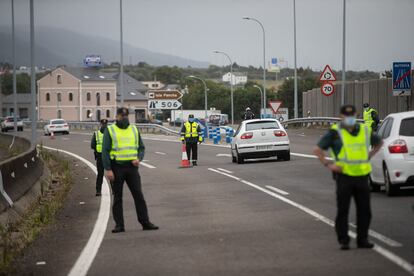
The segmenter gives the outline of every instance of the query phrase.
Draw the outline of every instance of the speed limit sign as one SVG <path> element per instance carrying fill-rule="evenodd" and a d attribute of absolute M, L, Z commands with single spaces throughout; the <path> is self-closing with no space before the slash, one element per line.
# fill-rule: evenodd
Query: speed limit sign
<path fill-rule="evenodd" d="M 324 82 L 321 87 L 321 92 L 326 96 L 330 96 L 334 93 L 335 89 L 333 83 L 331 82 Z"/>

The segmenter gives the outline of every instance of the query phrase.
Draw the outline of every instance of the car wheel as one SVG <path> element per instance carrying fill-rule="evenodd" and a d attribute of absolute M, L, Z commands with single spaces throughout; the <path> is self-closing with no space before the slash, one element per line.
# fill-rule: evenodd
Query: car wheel
<path fill-rule="evenodd" d="M 378 184 L 372 181 L 371 176 L 369 176 L 368 181 L 369 181 L 369 185 L 371 192 L 380 192 L 381 188 L 382 187 Z"/>
<path fill-rule="evenodd" d="M 231 149 L 232 163 L 236 163 L 237 161 L 237 159 L 234 155 L 232 150 Z"/>
<path fill-rule="evenodd" d="M 384 166 L 384 176 L 385 190 L 387 195 L 390 196 L 394 196 L 398 188 L 394 186 L 393 185 L 390 179 L 389 172 L 386 166 Z"/>
<path fill-rule="evenodd" d="M 236 149 L 236 162 L 239 164 L 243 164 L 244 162 L 244 158 L 240 156 L 238 152 L 237 151 Z"/>
<path fill-rule="evenodd" d="M 288 150 L 286 151 L 285 151 L 277 153 L 277 157 L 278 161 L 280 159 L 286 161 L 290 161 L 290 151 Z"/>
<path fill-rule="evenodd" d="M 18 131 L 23 131 L 23 128 L 18 128 Z"/>

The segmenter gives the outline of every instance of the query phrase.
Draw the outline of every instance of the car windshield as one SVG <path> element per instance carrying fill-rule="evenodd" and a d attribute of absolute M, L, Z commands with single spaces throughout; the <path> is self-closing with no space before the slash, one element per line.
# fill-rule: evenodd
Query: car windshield
<path fill-rule="evenodd" d="M 51 124 L 55 125 L 60 124 L 65 124 L 65 121 L 63 120 L 54 120 L 56 121 L 51 121 Z"/>
<path fill-rule="evenodd" d="M 275 121 L 258 121 L 254 122 L 248 123 L 246 125 L 246 131 L 258 130 L 265 129 L 279 129 L 279 126 L 277 122 Z"/>
<path fill-rule="evenodd" d="M 410 118 L 402 119 L 399 132 L 399 135 L 404 136 L 414 136 L 414 117 Z"/>

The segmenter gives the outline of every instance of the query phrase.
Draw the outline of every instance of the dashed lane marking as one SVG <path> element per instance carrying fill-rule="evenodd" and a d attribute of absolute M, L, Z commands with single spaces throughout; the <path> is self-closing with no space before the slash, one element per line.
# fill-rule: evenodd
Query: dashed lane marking
<path fill-rule="evenodd" d="M 65 140 L 70 140 L 70 138 L 63 137 L 60 139 Z"/>
<path fill-rule="evenodd" d="M 297 208 L 310 215 L 316 219 L 323 222 L 331 227 L 335 227 L 334 222 L 328 218 L 318 213 L 307 207 L 285 197 L 263 188 L 255 184 L 237 177 L 233 175 L 210 168 L 208 170 L 215 172 L 236 180 L 249 186 L 265 193 L 290 205 Z M 409 273 L 414 275 L 414 265 L 397 255 L 383 247 L 375 243 L 373 250 Z M 356 233 L 350 230 L 349 234 L 352 238 L 356 239 Z M 371 235 L 373 233 L 369 233 L 370 237 L 377 238 Z"/>
<path fill-rule="evenodd" d="M 83 140 L 83 142 L 88 143 L 92 142 L 89 140 Z"/>
<path fill-rule="evenodd" d="M 145 167 L 146 167 L 150 169 L 155 169 L 156 167 L 150 164 L 146 163 L 143 161 L 142 161 L 139 163 Z"/>
<path fill-rule="evenodd" d="M 166 153 L 162 152 L 157 152 L 159 151 L 155 152 L 155 154 L 162 155 L 166 155 Z"/>
<path fill-rule="evenodd" d="M 103 181 L 101 200 L 98 215 L 92 232 L 86 244 L 77 260 L 71 269 L 68 275 L 71 276 L 82 276 L 86 275 L 92 264 L 95 258 L 103 239 L 106 232 L 108 222 L 110 215 L 110 205 L 111 199 L 109 185 L 105 177 Z M 95 166 L 90 162 L 84 158 L 78 155 L 65 150 L 61 150 L 54 148 L 43 146 L 43 148 L 51 150 L 56 150 L 76 158 L 84 163 L 97 175 L 97 170 Z"/>
<path fill-rule="evenodd" d="M 289 195 L 289 193 L 287 192 L 272 186 L 266 186 L 266 188 L 273 191 L 283 195 Z"/>
<path fill-rule="evenodd" d="M 233 172 L 234 171 L 230 171 L 222 168 L 217 168 L 218 170 L 228 173 L 232 174 Z"/>
<path fill-rule="evenodd" d="M 231 154 L 220 153 L 215 155 L 218 157 L 231 157 Z"/>

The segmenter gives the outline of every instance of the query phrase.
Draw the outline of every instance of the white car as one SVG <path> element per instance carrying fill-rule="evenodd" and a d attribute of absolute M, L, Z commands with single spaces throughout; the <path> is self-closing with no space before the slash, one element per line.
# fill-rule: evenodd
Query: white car
<path fill-rule="evenodd" d="M 9 130 L 14 130 L 14 117 L 12 116 L 7 116 L 1 123 L 1 130 L 2 132 L 6 132 Z M 23 131 L 23 123 L 21 119 L 19 118 L 17 118 L 17 131 Z"/>
<path fill-rule="evenodd" d="M 380 151 L 371 160 L 372 165 L 371 184 L 373 190 L 379 190 L 381 185 L 385 185 L 385 190 L 388 196 L 392 196 L 401 186 L 414 186 L 414 111 L 391 114 L 386 117 L 379 128 L 378 135 L 383 139 L 384 144 Z"/>
<path fill-rule="evenodd" d="M 286 161 L 290 161 L 290 144 L 287 132 L 285 130 L 278 120 L 274 119 L 254 119 L 252 120 L 246 120 L 241 123 L 234 136 L 231 145 L 232 162 L 241 164 L 246 159 L 266 158 L 276 156 L 278 159 L 282 159 Z"/>
<path fill-rule="evenodd" d="M 44 134 L 47 135 L 51 135 L 51 133 L 57 134 L 55 133 L 69 134 L 69 125 L 62 119 L 51 119 L 44 127 Z"/>

